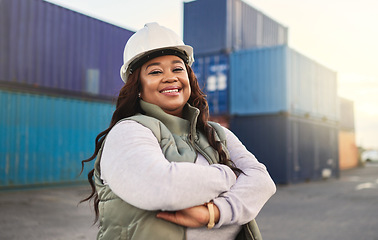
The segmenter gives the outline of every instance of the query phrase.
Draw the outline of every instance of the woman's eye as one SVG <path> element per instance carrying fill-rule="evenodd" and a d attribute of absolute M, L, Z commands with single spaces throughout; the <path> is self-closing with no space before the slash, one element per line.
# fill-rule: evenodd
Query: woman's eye
<path fill-rule="evenodd" d="M 173 71 L 174 72 L 179 72 L 183 71 L 183 68 L 179 67 L 178 68 L 174 68 Z"/>
<path fill-rule="evenodd" d="M 152 71 L 148 74 L 152 75 L 156 75 L 162 72 L 159 70 L 154 70 Z"/>

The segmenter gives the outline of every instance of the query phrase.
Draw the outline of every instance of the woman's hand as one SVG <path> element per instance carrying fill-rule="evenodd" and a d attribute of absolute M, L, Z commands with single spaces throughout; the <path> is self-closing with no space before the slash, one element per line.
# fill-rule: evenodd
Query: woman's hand
<path fill-rule="evenodd" d="M 157 217 L 171 222 L 182 226 L 194 228 L 197 227 L 202 227 L 207 225 L 209 221 L 210 215 L 207 206 L 203 205 L 193 207 L 174 212 L 158 212 Z M 215 221 L 216 224 L 219 221 L 220 213 L 218 208 L 214 203 Z"/>

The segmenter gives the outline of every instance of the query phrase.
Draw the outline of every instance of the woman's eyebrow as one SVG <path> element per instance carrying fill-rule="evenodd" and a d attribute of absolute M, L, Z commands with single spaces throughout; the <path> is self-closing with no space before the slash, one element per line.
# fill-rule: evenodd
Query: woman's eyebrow
<path fill-rule="evenodd" d="M 149 67 L 153 66 L 160 65 L 160 62 L 154 62 L 146 66 L 146 71 Z"/>
<path fill-rule="evenodd" d="M 173 60 L 172 63 L 184 63 L 180 60 Z"/>

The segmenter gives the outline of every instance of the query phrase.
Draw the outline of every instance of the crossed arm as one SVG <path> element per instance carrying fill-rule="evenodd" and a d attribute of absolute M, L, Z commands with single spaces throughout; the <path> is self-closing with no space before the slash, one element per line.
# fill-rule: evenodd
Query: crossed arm
<path fill-rule="evenodd" d="M 243 224 L 256 217 L 261 208 L 275 191 L 275 186 L 266 170 L 265 166 L 258 162 L 254 156 L 248 152 L 236 137 L 229 130 L 225 129 L 227 136 L 228 147 L 232 160 L 245 174 L 241 174 L 237 180 L 234 173 L 227 166 L 218 164 L 206 165 L 206 161 L 201 155 L 197 160 L 197 164 L 187 163 L 169 163 L 165 158 L 156 139 L 150 130 L 133 121 L 125 121 L 115 126 L 107 137 L 101 161 L 102 178 L 119 197 L 136 207 L 148 210 L 164 210 L 156 216 L 187 227 L 198 227 L 206 225 L 209 220 L 209 212 L 204 203 L 213 200 L 215 205 L 215 213 L 216 227 L 229 224 Z"/>

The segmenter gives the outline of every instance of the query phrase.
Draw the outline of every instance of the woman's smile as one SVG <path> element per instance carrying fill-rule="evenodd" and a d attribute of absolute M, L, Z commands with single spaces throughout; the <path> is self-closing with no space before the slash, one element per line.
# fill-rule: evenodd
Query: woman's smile
<path fill-rule="evenodd" d="M 160 91 L 163 94 L 169 96 L 178 96 L 180 92 L 181 88 L 173 86 L 171 87 L 167 87 Z"/>

